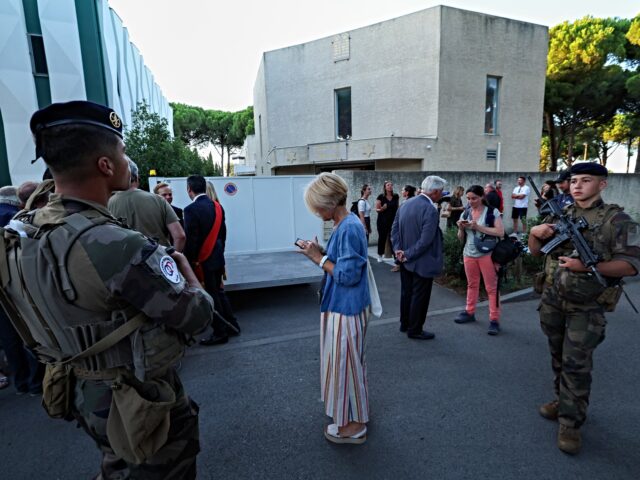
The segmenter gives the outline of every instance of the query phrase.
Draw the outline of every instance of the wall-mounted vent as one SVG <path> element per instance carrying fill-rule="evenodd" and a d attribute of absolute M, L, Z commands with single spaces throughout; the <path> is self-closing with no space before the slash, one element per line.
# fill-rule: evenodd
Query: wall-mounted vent
<path fill-rule="evenodd" d="M 333 58 L 334 62 L 349 60 L 350 56 L 350 37 L 348 33 L 343 33 L 334 36 L 332 43 L 333 53 Z"/>
<path fill-rule="evenodd" d="M 493 160 L 493 161 L 497 160 L 497 149 L 487 149 L 486 152 L 486 159 L 489 160 Z"/>

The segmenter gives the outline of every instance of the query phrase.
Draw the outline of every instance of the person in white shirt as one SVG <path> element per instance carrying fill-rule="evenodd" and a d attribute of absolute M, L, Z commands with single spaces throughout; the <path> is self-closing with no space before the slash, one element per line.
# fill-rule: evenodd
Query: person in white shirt
<path fill-rule="evenodd" d="M 372 190 L 370 185 L 364 184 L 361 190 L 361 197 L 358 201 L 357 205 L 358 213 L 359 218 L 365 229 L 367 241 L 371 232 L 371 226 L 370 217 L 371 207 L 368 201 L 368 199 L 371 194 Z"/>
<path fill-rule="evenodd" d="M 515 201 L 512 209 L 513 233 L 517 235 L 518 233 L 518 226 L 519 220 L 521 220 L 522 226 L 522 233 L 526 233 L 526 219 L 527 215 L 528 199 L 530 192 L 529 186 L 525 185 L 525 176 L 520 176 L 517 181 L 517 185 L 514 189 L 511 198 Z"/>

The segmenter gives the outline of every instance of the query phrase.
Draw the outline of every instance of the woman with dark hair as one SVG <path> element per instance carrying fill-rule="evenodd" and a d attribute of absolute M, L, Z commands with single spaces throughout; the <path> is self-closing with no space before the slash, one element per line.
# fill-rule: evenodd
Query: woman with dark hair
<path fill-rule="evenodd" d="M 448 209 L 449 215 L 447 218 L 447 228 L 452 228 L 457 226 L 457 223 L 461 216 L 464 209 L 462 201 L 462 197 L 465 192 L 463 186 L 457 186 L 454 191 L 452 195 L 450 200 Z"/>
<path fill-rule="evenodd" d="M 489 315 L 490 321 L 488 335 L 497 335 L 500 330 L 500 312 L 497 269 L 491 258 L 491 251 L 486 251 L 479 241 L 484 240 L 487 236 L 500 238 L 504 237 L 504 229 L 499 210 L 489 206 L 484 199 L 484 188 L 479 185 L 473 185 L 467 189 L 466 194 L 468 205 L 458 222 L 458 239 L 464 242 L 463 259 L 468 285 L 465 311 L 461 312 L 454 321 L 461 324 L 475 321 L 475 312 L 479 294 L 480 280 L 481 276 L 489 298 Z"/>
<path fill-rule="evenodd" d="M 364 184 L 361 189 L 361 197 L 358 201 L 357 206 L 358 211 L 358 215 L 365 229 L 366 237 L 368 242 L 371 231 L 371 223 L 370 219 L 371 207 L 368 201 L 368 199 L 371 194 L 372 190 L 370 185 Z"/>
<path fill-rule="evenodd" d="M 559 194 L 555 181 L 547 180 L 542 186 L 540 191 L 541 195 L 544 199 L 545 202 L 553 198 Z M 538 210 L 542 207 L 543 201 L 536 197 L 534 204 Z"/>
<path fill-rule="evenodd" d="M 415 196 L 416 192 L 416 187 L 408 184 L 403 187 L 403 188 L 401 192 L 403 200 L 404 201 Z"/>
<path fill-rule="evenodd" d="M 395 216 L 399 206 L 399 195 L 393 192 L 393 182 L 389 181 L 385 181 L 383 185 L 383 191 L 376 199 L 375 207 L 378 214 L 377 220 L 378 240 L 378 245 L 377 249 L 378 255 L 378 262 L 381 262 L 384 254 L 387 240 L 388 240 Z"/>

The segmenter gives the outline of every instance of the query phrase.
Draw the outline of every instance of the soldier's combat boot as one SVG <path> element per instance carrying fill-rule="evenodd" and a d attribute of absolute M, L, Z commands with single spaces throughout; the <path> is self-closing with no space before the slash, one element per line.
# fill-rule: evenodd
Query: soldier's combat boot
<path fill-rule="evenodd" d="M 556 421 L 558 417 L 558 408 L 559 404 L 557 400 L 554 400 L 539 407 L 539 411 L 540 415 L 547 419 Z"/>
<path fill-rule="evenodd" d="M 581 446 L 581 435 L 579 429 L 560 424 L 559 427 L 557 440 L 558 448 L 567 454 L 574 455 L 580 452 Z"/>

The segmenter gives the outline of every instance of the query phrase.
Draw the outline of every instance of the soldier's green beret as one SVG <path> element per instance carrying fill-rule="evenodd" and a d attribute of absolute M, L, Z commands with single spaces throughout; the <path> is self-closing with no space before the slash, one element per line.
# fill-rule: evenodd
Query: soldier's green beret
<path fill-rule="evenodd" d="M 604 176 L 604 177 L 608 176 L 608 172 L 606 168 L 598 163 L 592 162 L 586 162 L 584 163 L 578 163 L 573 165 L 570 170 L 571 175 L 587 175 Z"/>

